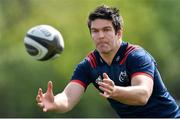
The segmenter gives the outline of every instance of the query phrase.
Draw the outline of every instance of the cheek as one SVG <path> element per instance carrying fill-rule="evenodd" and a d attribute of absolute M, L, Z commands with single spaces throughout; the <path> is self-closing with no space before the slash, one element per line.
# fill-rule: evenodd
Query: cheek
<path fill-rule="evenodd" d="M 96 44 L 97 44 L 97 41 L 95 37 L 91 36 L 92 38 L 93 43 Z"/>
<path fill-rule="evenodd" d="M 109 41 L 113 41 L 111 40 L 115 39 L 114 35 L 113 35 L 110 33 L 105 35 L 106 39 L 108 39 Z"/>
<path fill-rule="evenodd" d="M 98 38 L 97 39 L 97 35 L 91 35 L 91 37 L 94 43 L 96 43 Z"/>
<path fill-rule="evenodd" d="M 95 34 L 91 34 L 92 39 L 97 39 L 97 36 L 99 35 Z"/>

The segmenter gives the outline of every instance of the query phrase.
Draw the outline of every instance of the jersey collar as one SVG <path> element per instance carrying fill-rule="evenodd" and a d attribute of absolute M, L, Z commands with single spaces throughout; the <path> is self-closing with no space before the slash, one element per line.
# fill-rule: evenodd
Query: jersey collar
<path fill-rule="evenodd" d="M 111 65 L 115 63 L 119 63 L 122 59 L 126 50 L 128 43 L 123 41 L 122 43 L 121 41 L 120 47 L 118 51 L 114 57 Z M 99 64 L 107 64 L 100 55 L 98 51 L 96 49 L 94 52 L 97 58 L 98 65 Z"/>

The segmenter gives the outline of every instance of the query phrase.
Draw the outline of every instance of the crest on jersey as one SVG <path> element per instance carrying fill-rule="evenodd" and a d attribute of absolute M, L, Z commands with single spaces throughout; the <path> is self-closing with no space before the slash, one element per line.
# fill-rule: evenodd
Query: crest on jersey
<path fill-rule="evenodd" d="M 127 75 L 126 71 L 121 71 L 119 75 L 119 81 L 121 82 L 125 82 L 127 79 L 128 78 Z"/>

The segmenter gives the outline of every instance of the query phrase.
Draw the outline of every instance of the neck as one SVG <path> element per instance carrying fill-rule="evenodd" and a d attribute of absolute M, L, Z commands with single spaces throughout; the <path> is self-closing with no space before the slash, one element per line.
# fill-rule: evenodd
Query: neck
<path fill-rule="evenodd" d="M 107 53 L 102 53 L 100 54 L 104 61 L 109 65 L 111 65 L 112 62 L 114 58 L 120 47 L 120 44 L 123 42 L 119 42 L 117 45 L 111 52 Z"/>

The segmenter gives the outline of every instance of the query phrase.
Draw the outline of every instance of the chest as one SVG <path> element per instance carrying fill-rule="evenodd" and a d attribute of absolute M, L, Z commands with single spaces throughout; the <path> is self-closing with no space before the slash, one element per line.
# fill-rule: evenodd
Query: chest
<path fill-rule="evenodd" d="M 128 73 L 128 71 L 125 65 L 115 64 L 110 65 L 112 66 L 104 65 L 95 67 L 97 68 L 92 69 L 90 74 L 91 78 L 90 78 L 92 83 L 98 88 L 98 81 L 102 81 L 103 79 L 103 73 L 107 73 L 110 79 L 114 81 L 115 85 L 122 86 L 129 86 L 131 84 L 130 79 Z"/>

